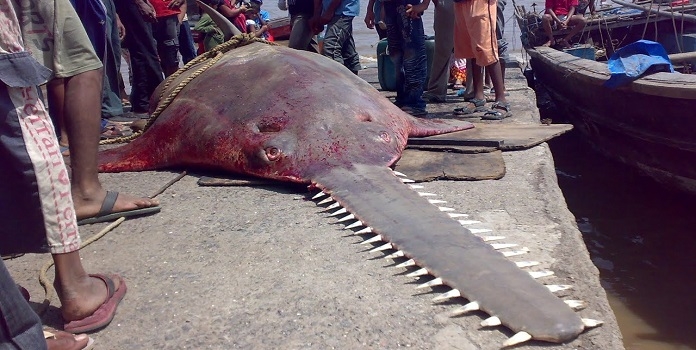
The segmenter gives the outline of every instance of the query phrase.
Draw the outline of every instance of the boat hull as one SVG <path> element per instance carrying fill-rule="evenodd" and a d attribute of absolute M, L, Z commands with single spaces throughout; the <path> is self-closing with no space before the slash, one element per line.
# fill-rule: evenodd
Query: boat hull
<path fill-rule="evenodd" d="M 696 75 L 658 73 L 635 81 L 627 86 L 612 91 L 602 85 L 610 76 L 606 64 L 579 58 L 550 48 L 536 48 L 528 50 L 532 59 L 531 63 L 537 80 L 544 84 L 553 100 L 566 117 L 585 137 L 592 146 L 605 155 L 620 161 L 665 185 L 696 194 L 696 95 Z"/>

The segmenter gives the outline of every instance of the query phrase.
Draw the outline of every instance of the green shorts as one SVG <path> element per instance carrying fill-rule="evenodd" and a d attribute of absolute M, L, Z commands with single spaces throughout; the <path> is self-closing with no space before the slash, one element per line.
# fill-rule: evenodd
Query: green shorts
<path fill-rule="evenodd" d="M 76 12 L 68 0 L 19 0 L 22 10 L 18 15 L 22 28 L 23 39 L 26 49 L 42 64 L 53 71 L 53 78 L 68 78 L 84 72 L 101 68 L 102 64 L 95 52 L 84 28 Z"/>

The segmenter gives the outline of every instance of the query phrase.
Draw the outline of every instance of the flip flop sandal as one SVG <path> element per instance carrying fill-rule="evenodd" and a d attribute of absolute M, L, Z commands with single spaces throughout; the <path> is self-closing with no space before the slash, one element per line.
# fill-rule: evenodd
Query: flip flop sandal
<path fill-rule="evenodd" d="M 487 110 L 485 114 L 480 118 L 483 120 L 501 120 L 509 117 L 512 115 L 510 111 L 510 103 L 495 102 L 491 107 L 491 109 Z"/>
<path fill-rule="evenodd" d="M 455 108 L 453 112 L 454 115 L 467 115 L 472 114 L 478 112 L 486 111 L 485 107 L 486 99 L 478 99 L 474 98 L 469 100 L 469 104 L 465 107 Z M 473 108 L 471 107 L 473 104 Z"/>
<path fill-rule="evenodd" d="M 108 124 L 104 129 L 104 130 L 101 134 L 101 139 L 108 139 L 126 136 L 130 136 L 133 132 L 129 128 L 115 124 Z"/>
<path fill-rule="evenodd" d="M 113 320 L 118 306 L 127 291 L 127 287 L 123 278 L 117 275 L 91 274 L 89 276 L 101 279 L 106 284 L 107 290 L 107 298 L 101 306 L 91 315 L 79 320 L 69 321 L 64 324 L 64 331 L 72 333 L 80 333 L 91 332 L 105 327 Z M 119 280 L 119 285 L 117 289 L 113 280 Z"/>

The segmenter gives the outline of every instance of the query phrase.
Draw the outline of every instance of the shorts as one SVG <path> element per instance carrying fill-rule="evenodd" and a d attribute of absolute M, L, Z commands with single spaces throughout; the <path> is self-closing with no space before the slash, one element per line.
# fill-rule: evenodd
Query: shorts
<path fill-rule="evenodd" d="M 498 61 L 498 50 L 496 34 L 496 0 L 469 0 L 465 1 L 455 2 L 454 7 L 455 19 L 454 46 L 455 58 L 472 58 L 476 59 L 476 64 L 483 67 L 494 63 Z"/>
<path fill-rule="evenodd" d="M 83 26 L 71 3 L 67 0 L 44 1 L 28 0 L 17 0 L 22 11 L 17 14 L 22 27 L 22 34 L 26 50 L 40 63 L 53 71 L 53 77 L 60 78 L 68 78 L 84 72 L 101 68 L 102 64 L 95 52 Z"/>
<path fill-rule="evenodd" d="M 35 85 L 39 79 L 44 81 L 51 74 L 26 52 L 0 54 L 0 68 L 4 73 L 0 75 L 0 135 L 0 163 L 4 169 L 0 172 L 0 229 L 0 254 L 27 253 L 45 253 L 62 254 L 78 250 L 81 244 L 72 200 L 70 182 L 54 130 L 45 107 L 40 99 L 39 90 Z M 41 69 L 45 70 L 45 75 L 40 79 Z M 4 74 L 8 71 L 16 74 Z"/>

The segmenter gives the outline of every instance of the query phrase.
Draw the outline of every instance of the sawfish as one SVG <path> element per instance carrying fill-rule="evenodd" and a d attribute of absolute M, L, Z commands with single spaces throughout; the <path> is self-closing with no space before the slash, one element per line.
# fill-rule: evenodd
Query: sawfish
<path fill-rule="evenodd" d="M 378 243 L 373 251 L 382 251 L 389 258 L 406 260 L 396 266 L 415 268 L 410 276 L 433 276 L 421 288 L 443 285 L 452 289 L 433 300 L 438 301 L 461 297 L 469 300 L 451 313 L 456 316 L 481 309 L 491 316 L 482 322 L 483 326 L 504 325 L 516 333 L 502 345 L 508 346 L 534 339 L 552 342 L 566 342 L 577 337 L 584 329 L 598 325 L 600 321 L 581 318 L 568 304 L 554 295 L 551 289 L 559 287 L 543 285 L 481 238 L 472 233 L 406 185 L 390 168 L 399 160 L 409 137 L 421 137 L 473 128 L 472 124 L 464 121 L 416 118 L 404 112 L 365 81 L 334 61 L 317 54 L 259 42 L 254 42 L 226 52 L 212 66 L 204 67 L 205 62 L 196 63 L 158 88 L 150 104 L 153 110 L 162 103 L 160 96 L 168 96 L 180 89 L 143 134 L 126 145 L 100 152 L 100 168 L 102 172 L 140 171 L 177 167 L 218 170 L 307 185 L 319 191 L 312 199 L 336 211 L 330 213 L 358 234 L 370 234 L 369 243 Z M 232 26 L 208 9 L 230 38 L 234 33 Z M 190 81 L 186 80 L 194 72 L 199 75 Z"/>

